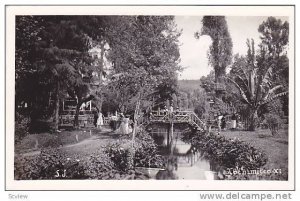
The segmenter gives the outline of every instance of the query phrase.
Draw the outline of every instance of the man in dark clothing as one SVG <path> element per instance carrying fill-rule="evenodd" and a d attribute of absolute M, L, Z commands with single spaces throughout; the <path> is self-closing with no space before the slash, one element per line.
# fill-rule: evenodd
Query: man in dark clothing
<path fill-rule="evenodd" d="M 224 115 L 221 120 L 221 126 L 222 130 L 224 130 L 226 126 L 226 121 Z"/>
<path fill-rule="evenodd" d="M 97 127 L 98 113 L 97 111 L 94 111 L 94 116 L 93 123 L 95 127 Z"/>

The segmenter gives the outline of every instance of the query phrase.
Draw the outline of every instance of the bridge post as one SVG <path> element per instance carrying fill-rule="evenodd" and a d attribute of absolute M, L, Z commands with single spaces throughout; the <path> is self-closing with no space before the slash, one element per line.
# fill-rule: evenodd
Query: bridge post
<path fill-rule="evenodd" d="M 173 138 L 174 128 L 174 124 L 172 121 L 170 124 L 166 124 L 168 125 L 167 128 L 167 146 L 170 152 L 170 154 L 173 154 Z"/>

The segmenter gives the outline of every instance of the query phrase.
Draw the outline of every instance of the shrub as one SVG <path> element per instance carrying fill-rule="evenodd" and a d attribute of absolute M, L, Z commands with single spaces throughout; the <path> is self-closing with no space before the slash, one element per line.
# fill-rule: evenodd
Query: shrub
<path fill-rule="evenodd" d="M 69 157 L 58 149 L 43 149 L 39 155 L 25 157 L 21 155 L 15 157 L 15 180 L 56 179 L 102 179 L 106 180 L 111 179 L 149 179 L 147 174 L 134 169 L 134 165 L 141 167 L 157 167 L 162 166 L 162 158 L 156 152 L 156 146 L 152 138 L 146 132 L 141 132 L 137 134 L 134 150 L 135 154 L 135 159 L 132 158 L 131 140 L 127 138 L 123 138 L 114 143 L 107 145 L 104 149 L 100 149 L 87 158 Z"/>
<path fill-rule="evenodd" d="M 26 180 L 31 179 L 29 180 L 52 179 L 83 179 L 88 177 L 84 173 L 84 167 L 80 164 L 78 159 L 74 159 L 68 158 L 63 154 L 56 149 L 45 149 L 47 150 L 42 150 L 40 154 L 36 156 L 31 156 L 27 157 L 19 156 L 15 158 L 14 171 L 16 180 Z"/>
<path fill-rule="evenodd" d="M 217 163 L 221 166 L 228 168 L 234 168 L 239 167 L 247 170 L 251 170 L 259 168 L 265 165 L 267 161 L 266 155 L 261 151 L 256 149 L 250 145 L 244 142 L 237 139 L 231 140 L 232 139 L 227 139 L 223 136 L 220 136 L 213 133 L 208 133 L 204 131 L 198 131 L 191 139 L 190 141 L 193 147 L 194 147 L 199 151 L 203 152 L 205 157 Z"/>
<path fill-rule="evenodd" d="M 142 131 L 137 134 L 136 142 L 134 147 L 135 151 L 134 166 L 137 167 L 144 167 L 159 168 L 163 166 L 163 160 L 162 156 L 158 155 L 157 150 L 157 146 L 153 139 L 147 132 L 143 131 Z"/>
<path fill-rule="evenodd" d="M 133 169 L 133 163 L 132 156 L 130 148 L 130 141 L 126 140 L 118 140 L 117 142 L 111 143 L 106 146 L 104 152 L 107 154 L 114 164 L 117 170 L 125 172 L 131 169 Z"/>
<path fill-rule="evenodd" d="M 17 111 L 15 114 L 15 140 L 17 141 L 21 139 L 27 135 L 29 130 L 30 118 L 20 114 Z"/>
<path fill-rule="evenodd" d="M 282 124 L 282 120 L 281 120 L 280 116 L 276 115 L 278 114 L 271 113 L 269 114 L 267 114 L 263 117 L 265 117 L 265 124 L 267 124 L 269 129 L 270 129 L 272 136 L 277 135 L 279 129 L 281 124 Z"/>
<path fill-rule="evenodd" d="M 93 153 L 83 165 L 84 165 L 85 169 L 85 175 L 90 179 L 95 179 L 108 180 L 115 179 L 119 180 L 122 179 L 149 179 L 149 176 L 147 174 L 135 169 L 129 169 L 133 166 L 130 166 L 131 162 L 129 160 L 125 166 L 126 162 L 124 162 L 124 167 L 123 165 L 121 169 L 119 165 L 118 167 L 118 162 L 115 161 L 116 157 L 112 160 L 110 156 L 107 154 L 100 151 Z M 125 154 L 124 155 L 122 154 L 123 158 Z"/>
<path fill-rule="evenodd" d="M 116 169 L 114 162 L 113 162 L 107 154 L 99 152 L 100 153 L 93 153 L 84 164 L 85 170 L 85 176 L 86 174 L 89 179 L 101 179 L 105 180 L 112 179 L 120 179 L 122 174 L 120 174 L 120 171 Z"/>
<path fill-rule="evenodd" d="M 151 167 L 155 168 L 158 167 L 162 167 L 163 163 L 163 158 L 157 154 L 157 146 L 151 136 L 145 131 L 142 130 L 137 133 L 134 145 L 134 150 L 132 150 L 132 143 L 131 139 L 121 139 L 118 141 L 108 145 L 105 148 L 105 152 L 111 159 L 114 163 L 116 168 L 121 171 L 125 172 L 136 167 Z M 134 152 L 134 160 L 132 155 Z"/>

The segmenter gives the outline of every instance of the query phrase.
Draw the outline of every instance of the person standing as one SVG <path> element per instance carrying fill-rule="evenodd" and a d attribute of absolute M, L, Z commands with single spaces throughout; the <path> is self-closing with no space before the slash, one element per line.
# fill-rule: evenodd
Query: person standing
<path fill-rule="evenodd" d="M 164 112 L 165 116 L 169 114 L 169 111 L 166 105 L 164 108 Z"/>
<path fill-rule="evenodd" d="M 231 129 L 234 130 L 236 129 L 237 123 L 237 117 L 235 113 L 233 113 L 231 119 Z"/>
<path fill-rule="evenodd" d="M 97 128 L 100 128 L 101 130 L 101 126 L 103 125 L 103 114 L 100 112 L 99 111 L 97 122 Z"/>
<path fill-rule="evenodd" d="M 219 116 L 218 114 L 217 119 L 218 131 L 220 134 L 221 130 L 222 120 L 223 117 L 219 112 Z"/>
<path fill-rule="evenodd" d="M 127 115 L 124 119 L 123 117 L 123 123 L 122 134 L 129 134 L 129 118 Z"/>
<path fill-rule="evenodd" d="M 117 128 L 117 120 L 118 120 L 117 116 L 111 116 L 110 123 L 112 129 L 114 132 Z"/>
<path fill-rule="evenodd" d="M 98 115 L 98 113 L 95 109 L 94 114 L 94 119 L 93 123 L 95 127 L 97 127 Z"/>
<path fill-rule="evenodd" d="M 224 115 L 223 114 L 221 121 L 221 126 L 222 130 L 225 130 L 226 126 L 226 120 Z"/>
<path fill-rule="evenodd" d="M 117 121 L 116 129 L 116 133 L 121 134 L 123 133 L 123 121 L 124 117 L 123 113 L 118 114 L 120 115 Z"/>
<path fill-rule="evenodd" d="M 170 107 L 170 113 L 173 113 L 174 107 L 173 109 L 173 104 L 171 104 Z"/>

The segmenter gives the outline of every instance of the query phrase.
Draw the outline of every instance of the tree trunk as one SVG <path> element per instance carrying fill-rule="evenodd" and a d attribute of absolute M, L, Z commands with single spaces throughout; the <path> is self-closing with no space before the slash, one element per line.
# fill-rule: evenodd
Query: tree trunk
<path fill-rule="evenodd" d="M 76 109 L 74 117 L 74 122 L 73 124 L 75 129 L 79 128 L 79 118 L 80 108 L 82 104 L 87 102 L 93 99 L 94 97 L 91 95 L 87 96 L 89 97 L 84 98 L 80 98 L 79 97 L 78 102 L 76 106 Z"/>
<path fill-rule="evenodd" d="M 56 100 L 55 106 L 54 121 L 54 127 L 55 131 L 57 131 L 59 127 L 59 112 L 60 102 L 59 95 L 60 85 L 58 80 L 57 83 L 56 96 L 55 100 Z"/>
<path fill-rule="evenodd" d="M 100 59 L 99 74 L 99 81 L 101 85 L 102 83 L 103 76 L 104 62 L 104 50 L 105 52 L 104 45 L 104 41 L 102 41 L 100 45 L 101 51 L 100 55 Z"/>
<path fill-rule="evenodd" d="M 257 117 L 258 119 L 257 110 L 259 109 L 255 108 L 251 108 L 250 111 L 249 121 L 249 125 L 248 130 L 251 131 L 255 131 L 256 127 Z"/>
<path fill-rule="evenodd" d="M 134 116 L 134 123 L 132 135 L 131 149 L 130 154 L 131 152 L 131 156 L 129 160 L 131 160 L 131 163 L 134 167 L 135 148 L 134 150 L 135 141 L 135 137 L 138 124 L 138 117 L 140 105 L 140 100 L 139 98 L 135 109 Z M 139 97 L 140 99 L 140 95 L 139 93 Z"/>
<path fill-rule="evenodd" d="M 81 101 L 77 104 L 74 118 L 74 124 L 73 124 L 75 129 L 78 129 L 79 127 L 79 117 L 80 107 L 82 103 Z"/>

